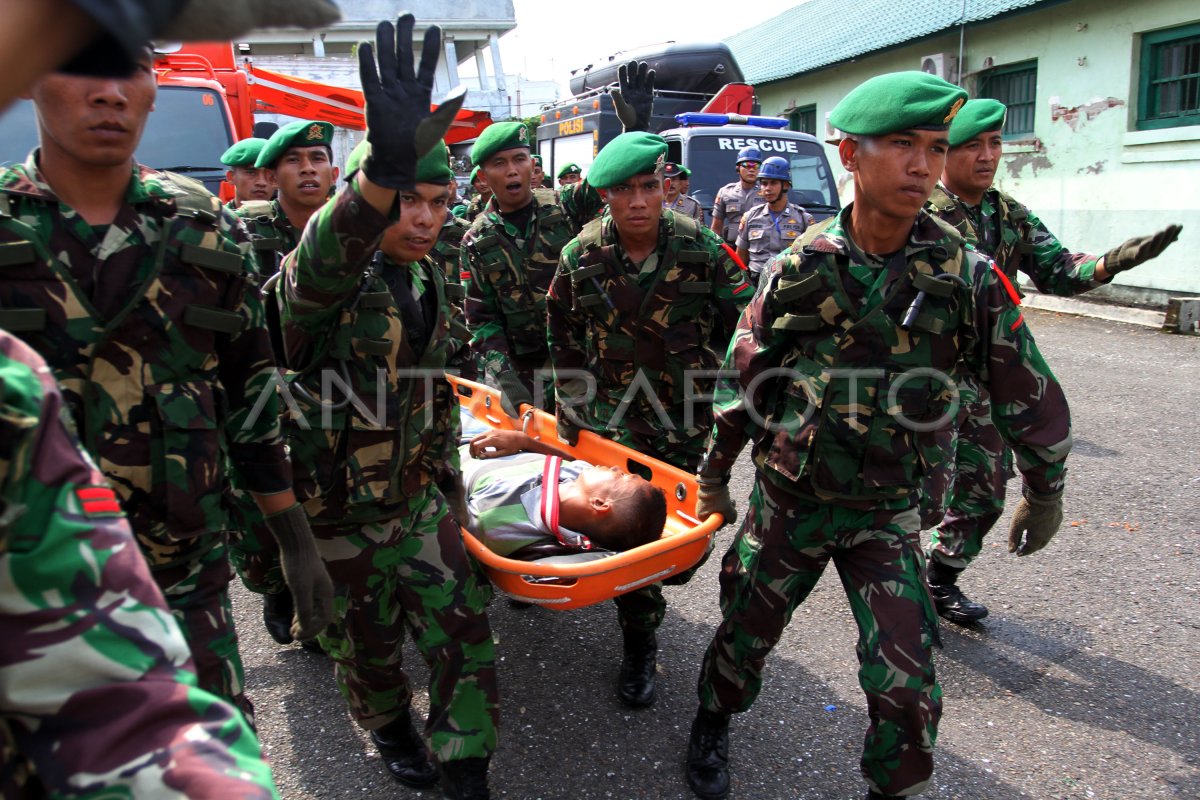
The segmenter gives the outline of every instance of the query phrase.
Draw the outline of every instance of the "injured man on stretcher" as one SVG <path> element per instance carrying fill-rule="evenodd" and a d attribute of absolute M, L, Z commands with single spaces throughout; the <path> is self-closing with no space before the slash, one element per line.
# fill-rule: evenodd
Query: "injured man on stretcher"
<path fill-rule="evenodd" d="M 576 561 L 600 558 L 660 539 L 666 520 L 666 500 L 663 491 L 639 476 L 573 459 L 570 453 L 518 431 L 497 430 L 484 425 L 464 410 L 459 450 L 470 522 L 466 526 L 487 548 L 504 557 L 520 560 Z"/>

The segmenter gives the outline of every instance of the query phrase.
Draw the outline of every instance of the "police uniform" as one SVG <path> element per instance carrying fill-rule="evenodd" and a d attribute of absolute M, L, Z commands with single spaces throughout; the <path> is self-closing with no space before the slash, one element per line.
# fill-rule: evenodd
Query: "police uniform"
<path fill-rule="evenodd" d="M 275 369 L 245 231 L 237 218 L 195 180 L 133 164 L 124 202 L 110 226 L 94 227 L 58 199 L 39 171 L 36 150 L 23 165 L 11 166 L 0 177 L 0 241 L 14 260 L 0 278 L 0 327 L 20 333 L 51 365 L 82 439 L 117 492 L 154 577 L 187 637 L 203 688 L 229 698 L 250 714 L 228 594 L 229 570 L 224 533 L 229 526 L 223 495 L 227 482 L 224 465 L 230 463 L 230 478 L 241 490 L 269 495 L 292 488 L 274 393 L 268 388 Z"/>
<path fill-rule="evenodd" d="M 187 646 L 137 547 L 114 491 L 79 444 L 55 382 L 42 358 L 16 338 L 0 331 L 0 493 L 7 518 L 0 528 L 0 618 L 5 634 L 0 681 L 0 759 L 3 765 L 0 792 L 3 797 L 172 796 L 208 797 L 271 798 L 277 795 L 253 733 L 240 712 L 195 684 Z"/>
<path fill-rule="evenodd" d="M 287 431 L 294 460 L 296 489 L 312 522 L 319 549 L 335 585 L 335 619 L 317 639 L 335 664 L 335 677 L 355 720 L 382 747 L 409 728 L 412 689 L 400 662 L 406 630 L 430 669 L 429 714 L 424 732 L 439 763 L 489 759 L 497 741 L 498 701 L 493 642 L 485 610 L 492 590 L 464 549 L 460 529 L 449 512 L 444 490 L 458 478 L 458 405 L 452 387 L 439 376 L 461 356 L 463 334 L 455 334 L 457 311 L 447 296 L 444 271 L 430 258 L 399 265 L 373 247 L 392 221 L 375 210 L 358 191 L 357 163 L 366 149 L 360 145 L 346 165 L 352 180 L 310 220 L 299 247 L 285 258 L 278 288 L 289 387 L 299 403 Z M 417 182 L 449 184 L 454 175 L 437 147 L 416 165 Z M 355 399 L 334 408 L 321 405 L 324 373 L 342 375 Z"/>
<path fill-rule="evenodd" d="M 813 217 L 797 204 L 789 203 L 778 213 L 772 211 L 767 204 L 763 203 L 753 207 L 743 215 L 740 223 L 736 246 L 737 250 L 746 249 L 751 257 L 747 266 L 755 282 L 770 259 L 796 242 L 814 221 Z"/>
<path fill-rule="evenodd" d="M 717 369 L 720 358 L 709 346 L 715 327 L 732 330 L 753 289 L 716 235 L 690 218 L 662 210 L 656 250 L 640 263 L 633 263 L 622 249 L 616 223 L 610 215 L 589 224 L 565 247 L 547 297 L 548 340 L 555 373 L 560 429 L 574 416 L 581 426 L 688 471 L 696 469 L 711 423 L 710 406 L 692 401 L 708 390 L 692 372 Z M 621 184 L 633 176 L 659 171 L 667 143 L 657 135 L 641 132 L 621 134 L 602 150 L 589 172 L 589 180 L 602 189 Z M 628 659 L 653 655 L 656 645 L 653 636 L 667 610 L 660 583 L 616 597 Z M 582 381 L 571 376 L 570 371 L 584 370 L 596 378 L 592 397 L 580 396 Z M 628 705 L 643 705 L 653 700 L 652 683 L 649 698 L 621 697 Z M 651 679 L 654 662 L 647 667 Z"/>
<path fill-rule="evenodd" d="M 727 244 L 735 246 L 742 216 L 751 209 L 765 202 L 756 185 L 747 188 L 738 180 L 725 185 L 718 191 L 713 208 L 713 217 L 723 217 L 722 234 Z"/>
<path fill-rule="evenodd" d="M 724 367 L 739 377 L 717 388 L 715 428 L 699 474 L 702 509 L 708 491 L 720 496 L 740 451 L 750 441 L 757 475 L 744 524 L 723 561 L 720 579 L 722 620 L 704 656 L 699 683 L 700 710 L 692 727 L 687 773 L 692 788 L 718 798 L 728 791 L 727 747 L 729 714 L 748 710 L 761 689 L 764 660 L 831 560 L 839 573 L 860 633 L 857 651 L 869 720 L 860 766 L 872 799 L 918 794 L 928 782 L 942 701 L 931 654 L 939 635 L 920 550 L 917 495 L 926 466 L 943 456 L 932 430 L 950 424 L 953 389 L 933 376 L 986 373 L 1035 502 L 1060 506 L 1071 429 L 1065 398 L 991 264 L 923 211 L 917 214 L 905 248 L 885 258 L 863 252 L 847 234 L 854 204 L 827 222 L 809 229 L 797 247 L 776 259 L 740 323 Z M 851 134 L 868 136 L 915 128 L 944 129 L 966 97 L 960 88 L 922 72 L 881 75 L 854 89 L 831 113 L 831 123 Z"/>

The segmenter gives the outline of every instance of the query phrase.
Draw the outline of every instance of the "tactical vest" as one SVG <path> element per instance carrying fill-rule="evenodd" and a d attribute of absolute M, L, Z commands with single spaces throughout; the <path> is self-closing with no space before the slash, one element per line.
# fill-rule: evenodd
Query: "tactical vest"
<path fill-rule="evenodd" d="M 639 371 L 648 378 L 668 412 L 686 403 L 687 370 L 712 370 L 719 367 L 719 359 L 706 345 L 711 324 L 714 256 L 701 242 L 699 225 L 690 217 L 664 210 L 666 246 L 651 284 L 643 290 L 617 254 L 616 233 L 612 217 L 588 223 L 579 236 L 580 253 L 576 267 L 571 273 L 574 312 L 585 316 L 588 326 L 586 361 L 596 369 L 598 401 L 615 405 Z M 674 323 L 667 325 L 663 315 L 669 306 Z M 638 423 L 631 414 L 626 424 L 636 427 Z"/>
<path fill-rule="evenodd" d="M 436 440 L 445 437 L 446 417 L 454 400 L 452 389 L 441 376 L 451 354 L 451 321 L 448 315 L 444 275 L 428 256 L 421 263 L 426 277 L 436 292 L 437 316 L 430 326 L 430 337 L 419 357 L 422 343 L 410 342 L 398 305 L 379 269 L 410 269 L 396 265 L 377 254 L 357 293 L 345 304 L 318 351 L 310 355 L 306 363 L 292 363 L 288 382 L 309 429 L 293 420 L 287 424 L 293 462 L 295 491 L 312 519 L 328 524 L 388 517 L 397 505 L 420 494 L 433 480 L 444 453 L 431 450 Z M 353 389 L 353 400 L 347 400 L 346 383 Z"/>
<path fill-rule="evenodd" d="M 755 404 L 765 419 L 753 456 L 757 468 L 774 483 L 796 494 L 821 500 L 888 501 L 910 497 L 933 460 L 953 456 L 937 450 L 933 431 L 952 424 L 954 389 L 941 375 L 956 380 L 960 355 L 974 345 L 970 260 L 959 239 L 945 237 L 924 247 L 909 243 L 904 255 L 886 268 L 902 276 L 891 284 L 881 302 L 872 308 L 853 301 L 844 286 L 855 279 L 846 273 L 848 258 L 823 234 L 830 222 L 809 228 L 795 254 L 770 273 L 766 302 L 777 312 L 772 327 L 792 345 L 782 360 L 783 377 L 767 379 Z M 926 293 L 918 315 L 907 332 L 900 324 L 920 291 Z"/>
<path fill-rule="evenodd" d="M 235 212 L 244 219 L 251 236 L 252 249 L 254 250 L 260 279 L 268 278 L 278 271 L 280 259 L 294 248 L 299 243 L 286 238 L 276 224 L 279 214 L 276 204 L 272 201 L 257 200 L 244 202 Z"/>
<path fill-rule="evenodd" d="M 463 242 L 470 254 L 468 262 L 480 278 L 492 286 L 502 313 L 510 357 L 521 364 L 543 364 L 548 356 L 545 296 L 555 273 L 562 248 L 575 236 L 574 226 L 559 203 L 555 191 L 533 190 L 535 207 L 533 227 L 522 249 L 485 216 L 473 224 L 470 239 Z"/>
<path fill-rule="evenodd" d="M 445 289 L 447 296 L 461 311 L 465 298 L 465 288 L 462 282 L 459 255 L 463 237 L 469 227 L 463 220 L 447 215 L 447 221 L 440 228 L 437 240 L 429 255 L 441 269 L 446 279 Z"/>
<path fill-rule="evenodd" d="M 1034 253 L 1034 230 L 1028 219 L 1028 211 L 1022 204 L 1000 191 L 991 189 L 985 193 L 985 199 L 991 199 L 995 207 L 998 224 L 987 242 L 983 238 L 987 220 L 980 220 L 981 227 L 977 229 L 963 202 L 937 186 L 929 202 L 941 220 L 950 224 L 965 240 L 992 259 L 1017 288 L 1018 271 L 1035 274 Z"/>
<path fill-rule="evenodd" d="M 19 205 L 33 201 L 12 190 L 0 192 L 0 326 L 19 335 L 49 362 L 73 413 L 80 436 L 118 492 L 152 565 L 170 561 L 173 542 L 226 528 L 221 499 L 223 485 L 221 421 L 226 415 L 218 368 L 218 337 L 239 333 L 248 322 L 240 311 L 250 282 L 238 244 L 217 233 L 222 204 L 195 181 L 168 173 L 170 183 L 184 194 L 157 203 L 163 230 L 150 273 L 119 313 L 106 321 L 79 289 L 68 267 L 55 259 L 42 233 L 20 220 Z"/>

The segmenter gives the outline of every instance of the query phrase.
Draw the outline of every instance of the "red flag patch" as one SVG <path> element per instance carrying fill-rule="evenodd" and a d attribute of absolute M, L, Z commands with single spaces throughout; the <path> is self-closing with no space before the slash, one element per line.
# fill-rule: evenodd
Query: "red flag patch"
<path fill-rule="evenodd" d="M 84 514 L 88 516 L 107 515 L 118 515 L 122 513 L 122 509 L 113 489 L 106 486 L 91 486 L 77 488 L 75 492 L 81 504 Z"/>

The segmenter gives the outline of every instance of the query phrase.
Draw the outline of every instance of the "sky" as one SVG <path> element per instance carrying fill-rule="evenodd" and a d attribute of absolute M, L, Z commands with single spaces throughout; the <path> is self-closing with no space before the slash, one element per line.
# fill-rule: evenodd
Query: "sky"
<path fill-rule="evenodd" d="M 569 96 L 570 71 L 599 61 L 619 51 L 668 42 L 716 42 L 768 19 L 803 1 L 746 3 L 702 0 L 685 0 L 681 2 L 662 2 L 652 0 L 513 0 L 517 27 L 500 39 L 501 54 L 506 73 L 522 75 L 526 80 L 554 80 L 561 86 L 563 98 Z M 472 69 L 460 68 L 461 74 L 475 74 Z"/>

